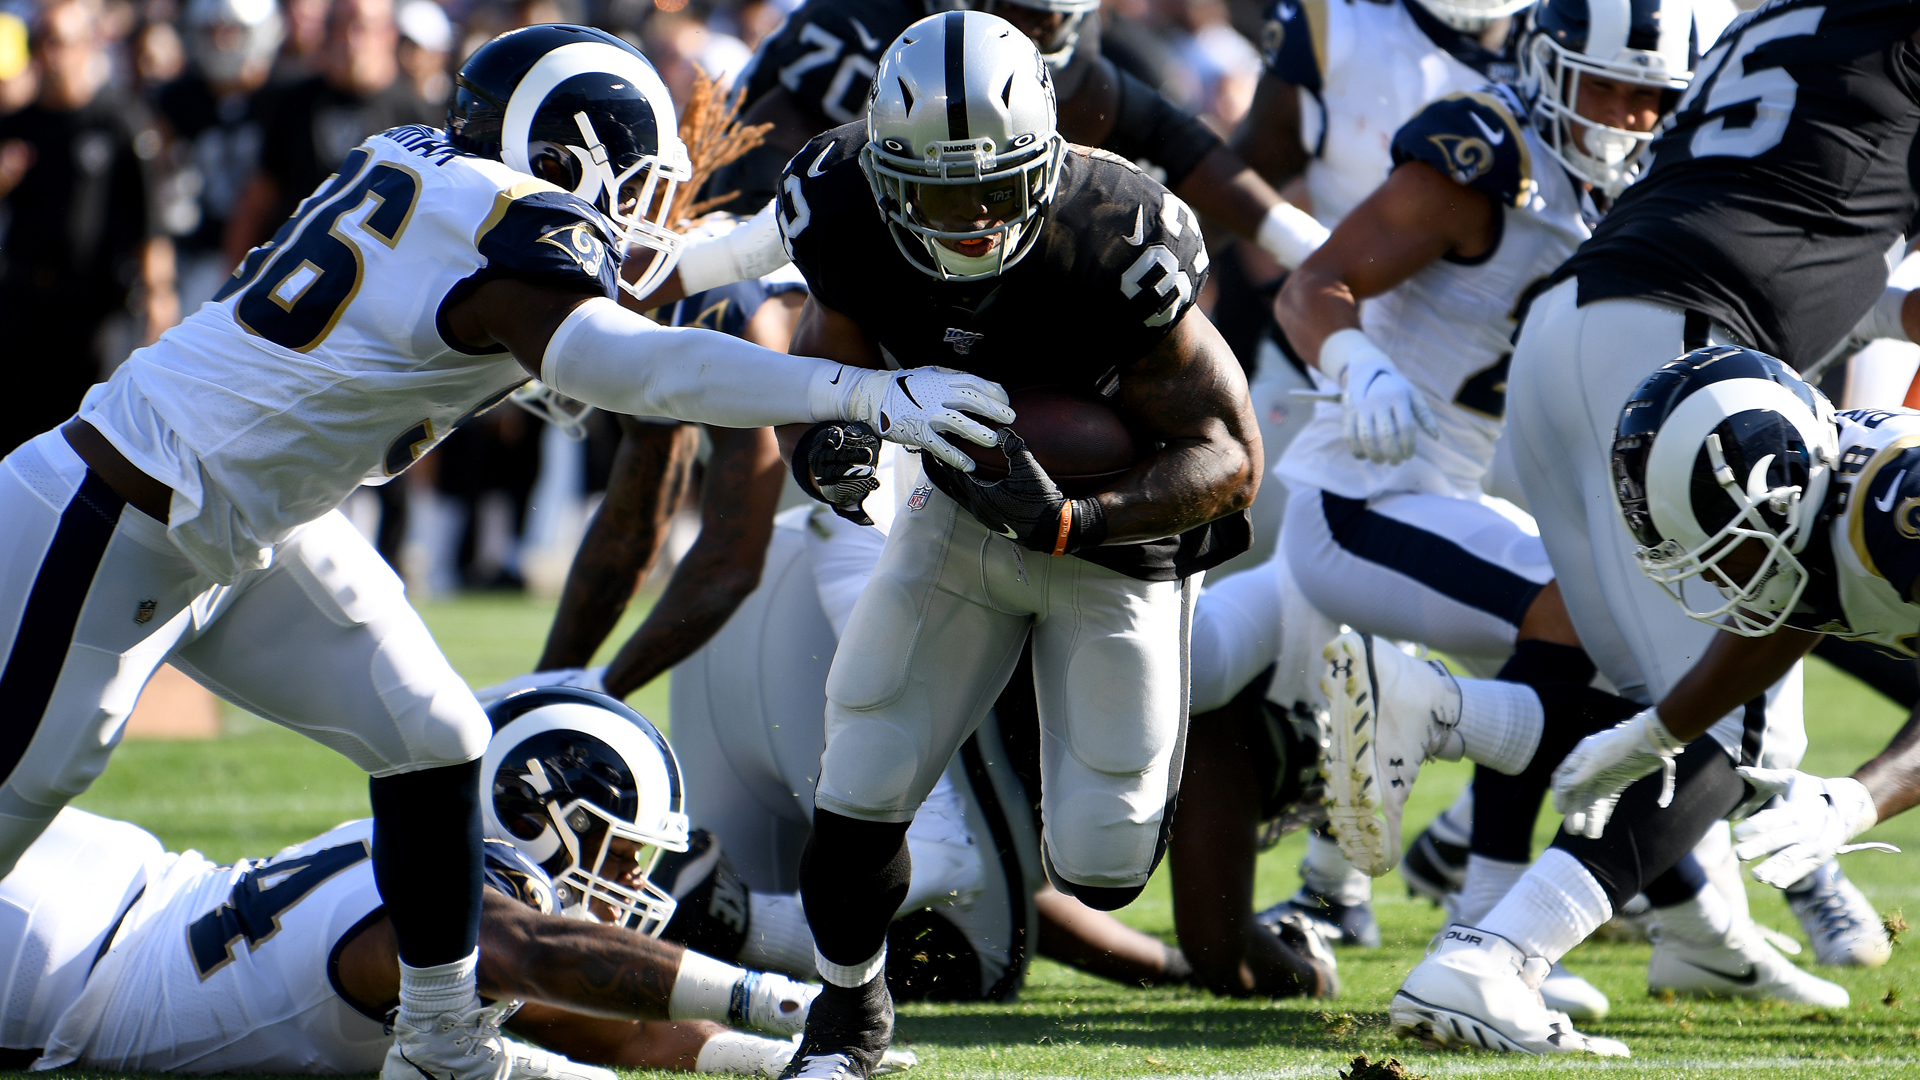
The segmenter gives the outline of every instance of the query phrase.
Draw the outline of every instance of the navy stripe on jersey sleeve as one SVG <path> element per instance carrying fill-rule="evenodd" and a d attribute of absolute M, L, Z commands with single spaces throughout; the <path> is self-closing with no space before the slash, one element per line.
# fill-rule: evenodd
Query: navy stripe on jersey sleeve
<path fill-rule="evenodd" d="M 1858 516 L 1851 537 L 1862 549 L 1865 563 L 1887 581 L 1904 597 L 1910 597 L 1916 576 L 1920 576 L 1920 447 L 1910 447 L 1878 467 L 1865 489 L 1854 494 L 1850 511 Z"/>
<path fill-rule="evenodd" d="M 1492 91 L 1471 91 L 1450 95 L 1426 106 L 1396 132 L 1390 148 L 1394 167 L 1410 161 L 1422 161 L 1460 185 L 1481 192 L 1499 205 L 1522 206 L 1534 190 L 1531 155 L 1515 112 Z"/>
<path fill-rule="evenodd" d="M 504 192 L 492 218 L 477 232 L 476 247 L 485 261 L 484 276 L 506 276 L 528 281 L 584 287 L 609 297 L 617 297 L 619 261 L 601 214 L 573 194 L 545 188 L 512 198 Z"/>
<path fill-rule="evenodd" d="M 1317 95 L 1322 90 L 1326 24 L 1325 0 L 1279 0 L 1268 9 L 1263 30 L 1262 50 L 1267 72 L 1283 81 L 1312 91 Z"/>

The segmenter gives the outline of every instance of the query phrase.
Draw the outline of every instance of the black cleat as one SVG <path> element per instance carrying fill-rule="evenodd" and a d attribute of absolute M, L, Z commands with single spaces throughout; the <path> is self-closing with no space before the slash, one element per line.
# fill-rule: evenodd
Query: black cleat
<path fill-rule="evenodd" d="M 845 988 L 827 982 L 810 1007 L 802 1043 L 780 1075 L 783 1080 L 866 1080 L 880 1070 L 893 1032 L 893 1005 L 883 972 L 859 988 Z"/>
<path fill-rule="evenodd" d="M 1404 854 L 1399 868 L 1411 895 L 1423 896 L 1437 904 L 1444 904 L 1448 896 L 1458 894 L 1464 886 L 1470 848 L 1440 840 L 1430 826 L 1419 834 Z"/>
<path fill-rule="evenodd" d="M 1381 943 L 1380 929 L 1368 903 L 1341 905 L 1304 886 L 1294 897 L 1280 902 L 1256 915 L 1256 921 L 1270 932 L 1278 934 L 1278 919 L 1291 912 L 1298 912 L 1326 927 L 1324 936 L 1340 945 L 1379 948 Z"/>

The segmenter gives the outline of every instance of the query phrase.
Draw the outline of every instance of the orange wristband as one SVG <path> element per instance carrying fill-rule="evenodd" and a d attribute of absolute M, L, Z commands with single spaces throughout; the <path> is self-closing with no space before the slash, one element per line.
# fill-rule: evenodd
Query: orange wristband
<path fill-rule="evenodd" d="M 1073 517 L 1073 502 L 1070 500 L 1062 504 L 1056 543 L 1052 555 L 1058 557 L 1065 554 L 1071 529 Z"/>

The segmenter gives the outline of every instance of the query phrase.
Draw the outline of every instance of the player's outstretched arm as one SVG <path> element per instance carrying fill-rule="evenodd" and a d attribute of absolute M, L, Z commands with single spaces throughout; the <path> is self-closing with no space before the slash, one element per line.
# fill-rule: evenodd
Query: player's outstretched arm
<path fill-rule="evenodd" d="M 1095 496 L 1105 517 L 1106 543 L 1136 542 L 1174 535 L 1245 508 L 1253 501 L 1263 467 L 1260 439 L 1242 369 L 1213 324 L 1198 310 L 1189 310 L 1158 345 L 1121 374 L 1120 401 L 1162 448 L 1120 484 Z"/>
<path fill-rule="evenodd" d="M 1258 81 L 1252 103 L 1230 142 L 1230 147 L 1274 189 L 1281 189 L 1304 172 L 1310 159 L 1301 139 L 1300 88 L 1282 79 L 1269 70 Z"/>

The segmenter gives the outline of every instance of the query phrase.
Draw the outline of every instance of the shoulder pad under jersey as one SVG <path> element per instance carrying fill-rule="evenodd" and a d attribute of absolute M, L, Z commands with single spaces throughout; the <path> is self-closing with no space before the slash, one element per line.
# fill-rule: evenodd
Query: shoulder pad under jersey
<path fill-rule="evenodd" d="M 1903 597 L 1910 596 L 1915 577 L 1920 575 L 1920 414 L 1899 410 L 1858 410 L 1842 414 L 1842 455 L 1837 470 L 1843 478 L 1849 473 L 1859 474 L 1842 510 L 1845 542 L 1850 544 L 1864 568 L 1886 580 Z M 1907 429 L 1905 434 L 1885 433 L 1893 437 L 1878 439 L 1878 447 L 1850 446 L 1847 437 L 1853 424 L 1876 428 L 1885 423 Z"/>
<path fill-rule="evenodd" d="M 1325 66 L 1328 17 L 1327 0 L 1278 0 L 1268 9 L 1263 29 L 1262 51 L 1266 70 L 1280 80 L 1318 93 L 1322 88 L 1322 78 Z"/>
<path fill-rule="evenodd" d="M 1490 85 L 1477 90 L 1453 93 L 1427 105 L 1395 133 L 1390 149 L 1395 167 L 1410 161 L 1422 161 L 1460 185 L 1476 190 L 1503 206 L 1524 206 L 1535 190 L 1532 155 L 1525 136 L 1525 109 L 1507 87 Z"/>
<path fill-rule="evenodd" d="M 483 878 L 485 885 L 546 914 L 556 914 L 558 909 L 551 881 L 546 873 L 510 843 L 487 838 L 484 842 Z"/>
<path fill-rule="evenodd" d="M 818 135 L 787 163 L 775 199 L 775 219 L 786 253 L 822 302 L 834 308 L 832 284 L 821 279 L 826 267 L 847 253 L 835 247 L 849 242 L 846 234 L 832 226 L 814 227 L 818 216 L 834 217 L 847 211 L 880 218 L 867 180 L 858 162 L 866 140 L 866 124 L 854 121 Z"/>
<path fill-rule="evenodd" d="M 1108 297 L 1119 306 L 1111 315 L 1118 329 L 1144 328 L 1148 336 L 1140 351 L 1144 352 L 1190 309 L 1205 281 L 1210 261 L 1198 216 L 1177 196 L 1124 159 L 1102 150 L 1073 146 L 1068 153 L 1069 168 L 1082 175 L 1063 185 L 1050 212 L 1050 228 L 1070 230 L 1083 256 L 1075 261 L 1089 263 L 1104 280 L 1093 282 L 1093 300 Z"/>
<path fill-rule="evenodd" d="M 473 240 L 489 274 L 535 281 L 585 285 L 609 297 L 617 296 L 619 258 L 612 243 L 612 230 L 596 209 L 579 198 L 542 181 L 530 178 L 499 192 L 486 219 L 478 224 Z"/>

